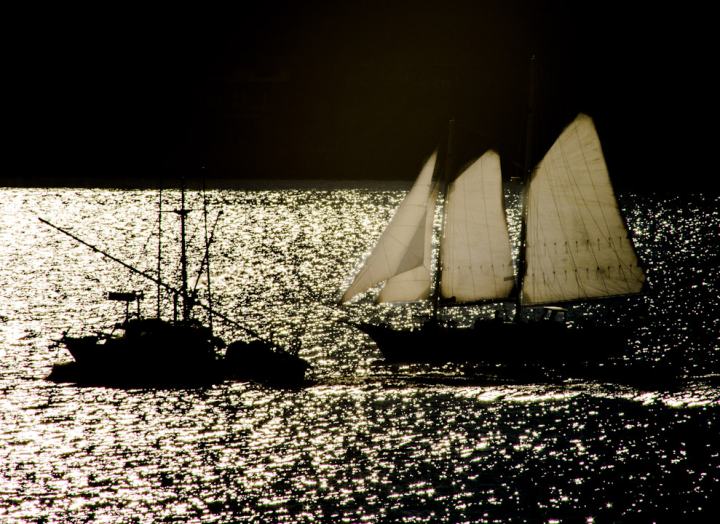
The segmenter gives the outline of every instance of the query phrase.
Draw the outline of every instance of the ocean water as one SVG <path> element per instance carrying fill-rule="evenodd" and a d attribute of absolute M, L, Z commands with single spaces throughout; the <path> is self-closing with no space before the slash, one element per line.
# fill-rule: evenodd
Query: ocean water
<path fill-rule="evenodd" d="M 106 291 L 144 291 L 143 314 L 172 316 L 172 302 L 147 281 L 37 220 L 39 216 L 150 274 L 158 270 L 158 193 L 153 191 L 78 189 L 0 189 L 0 523 L 310 522 L 448 522 L 712 522 L 717 515 L 720 489 L 720 299 L 718 245 L 720 214 L 717 196 L 619 195 L 651 286 L 643 297 L 573 309 L 575 315 L 595 316 L 610 324 L 634 317 L 644 318 L 624 361 L 642 363 L 647 373 L 671 374 L 673 380 L 628 380 L 627 376 L 528 382 L 467 380 L 463 368 L 383 367 L 373 342 L 341 320 L 372 320 L 407 326 L 421 321 L 425 307 L 374 306 L 368 298 L 339 308 L 337 299 L 404 195 L 406 186 L 338 187 L 318 185 L 207 191 L 207 209 L 200 193 L 188 192 L 191 273 L 194 281 L 204 247 L 205 223 L 214 231 L 210 280 L 214 307 L 264 337 L 299 350 L 313 366 L 309 386 L 297 391 L 271 389 L 252 383 L 228 382 L 197 389 L 110 389 L 47 382 L 53 362 L 71 359 L 55 342 L 63 332 L 78 335 L 108 328 L 124 316 L 124 305 L 105 300 Z M 162 280 L 179 281 L 178 217 L 162 212 Z M 216 331 L 228 341 L 250 336 L 215 321 Z M 162 192 L 165 211 L 179 207 L 179 191 Z M 491 312 L 480 309 L 453 313 L 459 323 Z M 509 218 L 515 227 L 518 213 L 508 192 Z M 197 286 L 202 300 L 208 299 L 203 276 Z"/>

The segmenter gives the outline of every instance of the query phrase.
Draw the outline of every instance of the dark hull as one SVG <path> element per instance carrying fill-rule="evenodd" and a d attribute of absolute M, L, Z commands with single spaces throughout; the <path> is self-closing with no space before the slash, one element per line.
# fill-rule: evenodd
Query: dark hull
<path fill-rule="evenodd" d="M 170 359 L 131 359 L 124 353 L 112 353 L 100 356 L 96 355 L 69 362 L 55 364 L 48 379 L 57 382 L 69 382 L 86 385 L 117 387 L 148 387 L 152 388 L 175 387 L 194 387 L 210 385 L 228 380 L 254 381 L 281 388 L 296 388 L 304 386 L 306 371 L 310 366 L 304 359 L 288 354 L 268 349 L 263 351 L 237 353 L 231 358 L 219 357 L 211 360 L 202 358 Z M 75 354 L 83 354 L 75 348 Z"/>
<path fill-rule="evenodd" d="M 598 361 L 624 354 L 631 331 L 619 328 L 591 327 L 572 329 L 561 323 L 549 321 L 519 324 L 489 321 L 472 328 L 450 327 L 429 323 L 421 328 L 413 330 L 396 330 L 384 325 L 356 324 L 355 326 L 369 335 L 377 345 L 385 360 L 390 363 L 408 362 L 441 364 L 446 363 L 475 363 L 498 364 L 509 366 L 546 365 L 567 365 Z"/>
<path fill-rule="evenodd" d="M 129 367 L 124 366 L 114 367 L 72 361 L 55 363 L 49 376 L 48 380 L 58 383 L 72 383 L 84 386 L 115 387 L 120 388 L 188 388 L 208 386 L 220 382 L 224 379 L 221 366 L 217 363 L 205 366 L 170 366 L 163 368 L 158 368 L 137 366 Z"/>
<path fill-rule="evenodd" d="M 96 337 L 65 340 L 65 344 L 75 361 L 68 364 L 56 364 L 48 378 L 57 382 L 74 382 L 78 384 L 127 387 L 186 387 L 207 385 L 223 380 L 223 368 L 211 345 L 206 342 L 201 344 L 161 341 L 151 337 L 147 340 L 136 341 L 122 340 L 109 340 L 104 344 L 99 344 Z"/>
<path fill-rule="evenodd" d="M 303 386 L 306 372 L 310 366 L 305 360 L 287 352 L 273 349 L 261 342 L 257 341 L 252 343 L 234 342 L 228 346 L 223 365 L 227 378 L 246 381 L 251 380 L 261 382 L 276 387 L 282 387 L 293 388 Z"/>
<path fill-rule="evenodd" d="M 218 355 L 216 349 L 217 341 L 208 336 L 209 330 L 200 326 L 178 326 L 163 322 L 140 321 L 129 325 L 126 336 L 120 339 L 92 337 L 73 338 L 65 337 L 62 341 L 73 357 L 74 362 L 55 365 L 49 379 L 58 382 L 72 382 L 80 384 L 119 387 L 190 387 L 208 385 L 228 380 L 253 380 L 279 387 L 297 387 L 302 385 L 309 364 L 298 357 L 280 350 L 276 350 L 261 342 L 246 344 L 238 341 L 230 345 L 225 356 Z"/>

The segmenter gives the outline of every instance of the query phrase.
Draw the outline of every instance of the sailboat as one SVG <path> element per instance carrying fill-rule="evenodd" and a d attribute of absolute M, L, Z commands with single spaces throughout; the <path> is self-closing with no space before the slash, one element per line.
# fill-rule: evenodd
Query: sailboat
<path fill-rule="evenodd" d="M 157 318 L 142 318 L 140 302 L 144 297 L 143 292 L 110 292 L 107 299 L 125 302 L 125 318 L 109 332 L 89 336 L 71 337 L 64 333 L 58 344 L 66 347 L 75 361 L 56 363 L 48 379 L 57 382 L 73 382 L 94 385 L 157 387 L 206 385 L 229 379 L 252 380 L 283 387 L 297 387 L 303 384 L 305 374 L 310 365 L 298 356 L 262 339 L 258 334 L 231 319 L 199 301 L 194 290 L 189 289 L 185 237 L 185 218 L 190 211 L 185 206 L 185 185 L 183 180 L 181 191 L 181 209 L 171 211 L 179 215 L 181 224 L 181 282 L 179 290 L 161 280 L 161 243 L 158 248 L 158 274 L 154 276 L 139 270 L 41 218 L 40 221 L 56 229 L 156 284 L 158 288 Z M 256 340 L 250 342 L 236 341 L 228 345 L 224 355 L 219 352 L 226 347 L 225 341 L 213 334 L 213 316 L 252 335 Z M 160 297 L 163 290 L 171 292 L 175 301 L 173 320 L 161 319 Z M 198 277 L 207 268 L 207 282 L 209 287 L 209 247 L 213 237 L 206 234 L 205 256 Z M 193 309 L 198 307 L 208 311 L 210 321 L 207 327 L 192 315 Z M 137 302 L 137 312 L 130 313 L 130 302 Z M 162 218 L 162 195 L 158 215 Z M 178 309 L 179 304 L 182 310 L 180 319 Z"/>
<path fill-rule="evenodd" d="M 500 156 L 491 149 L 467 166 L 447 187 L 443 204 L 438 262 L 432 268 L 433 223 L 441 184 L 450 175 L 437 173 L 438 152 L 433 153 L 356 276 L 341 298 L 343 304 L 385 280 L 376 301 L 398 303 L 432 300 L 434 316 L 419 328 L 407 330 L 361 322 L 352 324 L 372 337 L 387 362 L 463 362 L 561 364 L 604 358 L 622 353 L 627 344 L 629 328 L 586 325 L 558 320 L 565 316 L 567 304 L 642 293 L 646 278 L 614 194 L 596 127 L 591 117 L 581 113 L 567 126 L 534 170 L 529 171 L 523 185 L 522 222 L 517 260 L 513 261 L 504 204 Z M 514 318 L 507 318 L 499 308 L 495 319 L 477 319 L 472 327 L 458 327 L 440 320 L 439 311 L 447 306 L 514 302 Z M 452 121 L 445 165 L 446 171 L 452 164 Z M 531 319 L 530 310 L 547 312 L 541 319 Z"/>

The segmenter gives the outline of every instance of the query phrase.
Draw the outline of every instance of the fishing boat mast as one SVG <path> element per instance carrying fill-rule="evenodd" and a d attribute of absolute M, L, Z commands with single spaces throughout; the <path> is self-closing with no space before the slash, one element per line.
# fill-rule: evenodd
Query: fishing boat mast
<path fill-rule="evenodd" d="M 162 178 L 160 178 L 159 183 L 158 215 L 158 246 L 157 269 L 157 318 L 161 319 L 161 290 L 162 286 L 161 281 L 162 253 Z"/>
<path fill-rule="evenodd" d="M 207 200 L 205 179 L 203 176 L 203 206 L 204 222 L 205 244 L 206 251 L 205 255 L 206 265 L 207 290 L 208 296 L 208 303 L 211 310 L 213 306 L 212 301 L 211 283 L 209 250 L 212 237 L 208 238 L 208 228 L 207 205 Z M 213 333 L 213 316 L 211 311 L 209 316 L 209 325 L 211 336 Z M 213 228 L 213 235 L 214 233 L 214 226 Z"/>
<path fill-rule="evenodd" d="M 185 209 L 185 180 L 183 176 L 181 180 L 181 209 L 173 211 L 180 216 L 181 222 L 181 288 L 180 292 L 183 302 L 182 306 L 183 322 L 189 321 L 191 306 L 188 293 L 187 278 L 186 238 L 185 240 L 186 228 L 186 216 L 190 211 Z"/>

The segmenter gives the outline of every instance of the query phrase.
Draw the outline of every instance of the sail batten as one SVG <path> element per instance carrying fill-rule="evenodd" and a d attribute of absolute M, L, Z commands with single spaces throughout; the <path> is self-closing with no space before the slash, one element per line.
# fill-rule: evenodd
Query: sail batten
<path fill-rule="evenodd" d="M 597 133 L 592 119 L 582 113 L 561 135 L 535 170 L 529 185 L 527 209 L 526 264 L 523 286 L 522 305 L 531 305 L 640 293 L 645 278 L 616 201 Z"/>
<path fill-rule="evenodd" d="M 448 197 L 445 235 L 443 239 L 441 297 L 452 298 L 457 302 L 472 302 L 505 298 L 509 296 L 514 283 L 508 228 L 504 210 L 500 158 L 496 152 L 488 151 L 468 167 L 449 188 Z"/>

